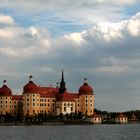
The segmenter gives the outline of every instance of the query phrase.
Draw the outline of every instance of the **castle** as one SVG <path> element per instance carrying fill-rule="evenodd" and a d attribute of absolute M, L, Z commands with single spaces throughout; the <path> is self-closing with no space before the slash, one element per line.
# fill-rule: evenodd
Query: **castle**
<path fill-rule="evenodd" d="M 41 113 L 45 114 L 60 115 L 60 113 L 66 115 L 64 114 L 76 113 L 80 112 L 84 115 L 91 116 L 94 112 L 94 97 L 93 88 L 88 84 L 87 79 L 84 79 L 84 81 L 83 85 L 79 88 L 79 92 L 77 93 L 72 93 L 67 91 L 65 84 L 63 69 L 62 71 L 62 75 L 60 85 L 56 87 L 45 87 L 39 86 L 33 82 L 32 78 L 34 77 L 30 76 L 29 77 L 29 82 L 23 87 L 23 91 L 22 95 L 13 95 L 11 90 L 7 85 L 6 80 L 3 81 L 3 85 L 0 89 L 0 115 L 6 115 L 7 113 L 15 115 L 20 112 L 21 113 L 25 116 L 25 115 L 29 115 L 29 116 Z"/>

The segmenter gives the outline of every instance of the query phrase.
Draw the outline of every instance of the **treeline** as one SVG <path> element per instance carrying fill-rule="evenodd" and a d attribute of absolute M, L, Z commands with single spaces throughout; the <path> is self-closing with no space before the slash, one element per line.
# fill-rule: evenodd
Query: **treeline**
<path fill-rule="evenodd" d="M 117 115 L 121 113 L 125 115 L 128 119 L 130 121 L 135 118 L 132 118 L 135 117 L 136 122 L 137 121 L 140 121 L 140 110 L 134 110 L 123 112 L 113 112 L 103 111 L 96 109 L 93 111 L 97 114 L 101 115 L 105 121 L 113 121 Z"/>
<path fill-rule="evenodd" d="M 12 115 L 8 113 L 5 115 L 0 115 L 0 123 L 18 123 L 33 124 L 39 124 L 47 122 L 58 122 L 73 121 L 79 121 L 83 120 L 83 116 L 81 112 L 77 112 L 79 113 L 72 113 L 63 115 L 61 112 L 61 114 L 56 116 L 57 115 L 47 114 L 46 113 L 44 114 L 40 113 L 36 115 L 37 114 L 35 114 L 31 116 L 28 115 L 28 114 L 25 116 L 17 114 L 16 115 Z"/>

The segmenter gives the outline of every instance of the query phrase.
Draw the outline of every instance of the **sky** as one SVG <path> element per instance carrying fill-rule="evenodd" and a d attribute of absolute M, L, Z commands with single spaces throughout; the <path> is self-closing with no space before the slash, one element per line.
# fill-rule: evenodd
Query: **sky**
<path fill-rule="evenodd" d="M 44 86 L 56 85 L 56 82 L 59 82 L 61 78 L 61 71 L 64 70 L 66 86 L 68 91 L 78 93 L 79 88 L 83 83 L 83 79 L 87 78 L 89 83 L 93 88 L 95 96 L 95 108 L 102 110 L 115 111 L 140 110 L 140 28 L 140 0 L 119 0 L 115 1 L 109 0 L 40 0 L 1 0 L 0 5 L 0 77 L 1 87 L 3 84 L 3 80 L 7 80 L 7 84 L 11 89 L 14 94 L 22 94 L 24 85 L 28 82 L 29 75 L 33 75 L 33 79 L 36 84 Z"/>

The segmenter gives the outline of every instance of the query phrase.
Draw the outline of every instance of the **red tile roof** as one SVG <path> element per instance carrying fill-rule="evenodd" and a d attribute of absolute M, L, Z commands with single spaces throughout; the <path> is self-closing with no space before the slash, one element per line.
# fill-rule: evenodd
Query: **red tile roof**
<path fill-rule="evenodd" d="M 12 100 L 21 100 L 22 99 L 22 95 L 12 95 Z"/>
<path fill-rule="evenodd" d="M 95 113 L 89 116 L 91 118 L 102 118 L 101 115 Z"/>
<path fill-rule="evenodd" d="M 8 85 L 3 85 L 0 89 L 0 96 L 12 96 L 12 92 L 10 88 L 8 87 L 6 86 Z"/>
<path fill-rule="evenodd" d="M 63 93 L 58 93 L 57 98 L 56 96 L 56 101 L 65 102 L 75 102 L 74 96 L 76 96 L 71 94 L 72 93 L 65 92 Z"/>
<path fill-rule="evenodd" d="M 84 83 L 79 89 L 79 94 L 82 95 L 88 95 L 86 94 L 90 95 L 93 95 L 93 90 L 91 86 L 86 83 Z"/>
<path fill-rule="evenodd" d="M 124 114 L 120 113 L 115 117 L 118 118 L 127 118 Z"/>
<path fill-rule="evenodd" d="M 23 93 L 38 93 L 38 87 L 33 81 L 29 81 L 24 87 L 23 89 Z"/>

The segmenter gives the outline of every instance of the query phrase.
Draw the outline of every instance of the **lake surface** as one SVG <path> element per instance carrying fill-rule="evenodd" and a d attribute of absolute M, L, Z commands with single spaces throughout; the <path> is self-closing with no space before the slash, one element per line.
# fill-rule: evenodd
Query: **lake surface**
<path fill-rule="evenodd" d="M 140 140 L 140 124 L 127 124 L 123 125 L 121 124 L 119 125 L 61 125 L 41 126 L 0 126 L 0 140 Z"/>

